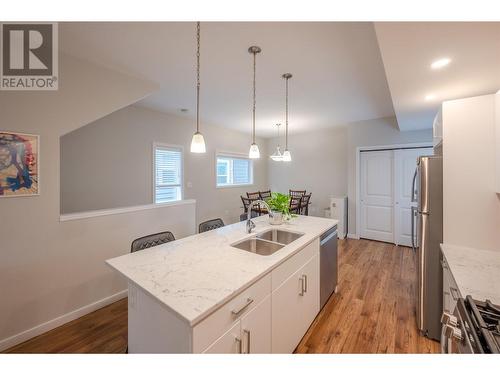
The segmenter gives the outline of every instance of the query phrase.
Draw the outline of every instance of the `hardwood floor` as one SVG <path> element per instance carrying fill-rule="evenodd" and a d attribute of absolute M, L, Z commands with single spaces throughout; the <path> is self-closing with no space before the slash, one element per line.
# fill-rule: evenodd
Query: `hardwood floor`
<path fill-rule="evenodd" d="M 439 343 L 420 336 L 416 330 L 415 313 L 416 258 L 411 249 L 373 241 L 361 240 L 340 240 L 339 245 L 339 291 L 331 297 L 327 304 L 317 317 L 297 348 L 295 353 L 435 353 L 440 351 Z M 8 353 L 124 353 L 127 346 L 127 300 L 124 299 L 9 349 Z"/>
<path fill-rule="evenodd" d="M 375 241 L 347 239 L 339 242 L 339 292 L 333 295 L 317 317 L 296 349 L 296 353 L 440 353 L 440 343 L 419 335 L 416 326 L 415 307 L 416 270 L 416 257 L 411 249 Z"/>

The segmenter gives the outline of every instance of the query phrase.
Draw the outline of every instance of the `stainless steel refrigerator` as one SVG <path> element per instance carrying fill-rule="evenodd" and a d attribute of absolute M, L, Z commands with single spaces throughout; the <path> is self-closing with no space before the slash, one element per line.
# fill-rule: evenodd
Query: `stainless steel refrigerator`
<path fill-rule="evenodd" d="M 441 326 L 440 319 L 442 312 L 442 273 L 440 244 L 443 240 L 443 167 L 442 156 L 437 156 L 422 156 L 418 158 L 417 165 L 413 181 L 412 202 L 412 246 L 417 255 L 417 306 L 416 316 L 418 329 L 420 333 L 438 341 L 441 336 Z"/>

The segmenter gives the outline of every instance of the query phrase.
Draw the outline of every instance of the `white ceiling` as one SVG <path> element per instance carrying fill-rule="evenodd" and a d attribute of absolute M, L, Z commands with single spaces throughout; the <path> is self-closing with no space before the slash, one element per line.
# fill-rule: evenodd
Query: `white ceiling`
<path fill-rule="evenodd" d="M 401 130 L 416 130 L 430 127 L 441 102 L 447 100 L 493 93 L 500 89 L 500 23 L 477 23 L 413 22 L 411 23 L 376 23 L 375 28 L 396 115 Z M 452 60 L 448 66 L 438 70 L 431 69 L 430 65 L 433 61 L 446 56 Z M 425 96 L 433 94 L 436 99 L 426 101 Z"/>
<path fill-rule="evenodd" d="M 247 51 L 250 45 L 259 45 L 263 51 L 257 58 L 257 136 L 275 136 L 275 123 L 284 121 L 284 82 L 280 75 L 288 71 L 294 75 L 290 82 L 290 133 L 346 124 L 350 122 L 392 116 L 394 112 L 374 29 L 372 23 L 313 23 L 273 22 L 227 23 L 202 23 L 201 60 L 201 118 L 203 122 L 251 132 L 251 103 L 252 57 Z M 68 54 L 121 70 L 160 84 L 161 89 L 138 104 L 166 112 L 195 118 L 195 23 L 168 23 L 61 23 L 59 32 L 61 49 Z M 187 114 L 180 113 L 181 108 L 190 109 Z"/>

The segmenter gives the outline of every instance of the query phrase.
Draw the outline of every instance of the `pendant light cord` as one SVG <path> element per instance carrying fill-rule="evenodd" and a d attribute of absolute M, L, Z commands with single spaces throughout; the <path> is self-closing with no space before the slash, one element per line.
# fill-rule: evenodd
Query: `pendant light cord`
<path fill-rule="evenodd" d="M 290 78 L 286 78 L 286 113 L 285 120 L 286 124 L 285 135 L 285 150 L 288 150 L 288 79 Z"/>
<path fill-rule="evenodd" d="M 254 144 L 255 142 L 255 122 L 256 102 L 256 52 L 253 52 L 253 114 L 252 119 L 253 123 L 252 134 L 252 138 Z"/>
<path fill-rule="evenodd" d="M 199 133 L 199 113 L 200 91 L 200 22 L 197 22 L 197 51 L 196 55 L 197 63 L 197 104 L 196 123 L 196 132 Z"/>

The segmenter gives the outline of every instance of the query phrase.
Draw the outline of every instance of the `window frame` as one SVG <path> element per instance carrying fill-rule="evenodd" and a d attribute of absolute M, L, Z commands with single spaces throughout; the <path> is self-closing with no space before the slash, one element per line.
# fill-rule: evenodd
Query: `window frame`
<path fill-rule="evenodd" d="M 184 200 L 184 147 L 181 145 L 172 144 L 157 142 L 153 142 L 152 149 L 152 188 L 153 204 L 161 205 L 164 204 L 169 204 L 182 201 Z M 180 187 L 180 199 L 164 202 L 157 202 L 156 195 L 157 182 L 156 179 L 156 150 L 158 149 L 171 150 L 180 152 L 180 161 L 181 165 L 180 170 L 180 184 L 164 185 L 167 186 Z"/>
<path fill-rule="evenodd" d="M 218 150 L 215 154 L 214 166 L 215 174 L 215 186 L 217 189 L 234 188 L 249 186 L 254 186 L 254 161 L 248 157 L 248 154 L 239 153 L 233 152 L 222 151 Z M 250 183 L 228 184 L 219 185 L 217 177 L 218 177 L 217 165 L 219 157 L 223 158 L 236 159 L 243 159 L 249 161 L 249 175 Z M 231 174 L 232 176 L 232 171 L 228 171 L 228 179 Z"/>

